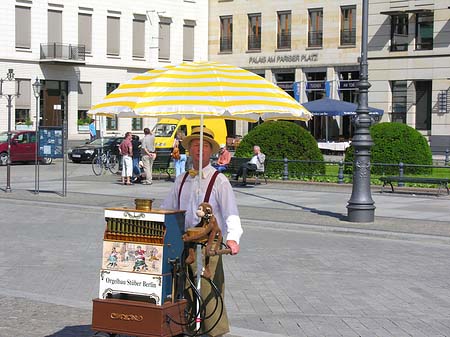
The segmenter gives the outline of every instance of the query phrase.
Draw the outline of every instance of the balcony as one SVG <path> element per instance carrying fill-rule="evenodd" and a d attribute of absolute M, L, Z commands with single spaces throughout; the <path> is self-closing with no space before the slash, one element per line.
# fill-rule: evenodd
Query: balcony
<path fill-rule="evenodd" d="M 249 35 L 248 38 L 248 50 L 261 50 L 261 35 Z"/>
<path fill-rule="evenodd" d="M 312 32 L 309 32 L 308 35 L 308 47 L 322 47 L 323 41 L 323 32 L 321 31 L 316 31 Z"/>
<path fill-rule="evenodd" d="M 220 38 L 220 52 L 232 52 L 232 38 L 230 37 L 224 37 Z"/>
<path fill-rule="evenodd" d="M 85 45 L 64 44 L 58 43 L 52 43 L 48 44 L 41 44 L 40 49 L 40 63 L 67 64 L 85 64 Z"/>
<path fill-rule="evenodd" d="M 286 32 L 278 33 L 277 40 L 277 48 L 280 49 L 290 49 L 291 47 L 291 32 L 290 31 Z"/>
<path fill-rule="evenodd" d="M 342 31 L 341 29 L 340 40 L 340 45 L 342 46 L 355 45 L 356 43 L 356 29 L 343 29 Z"/>

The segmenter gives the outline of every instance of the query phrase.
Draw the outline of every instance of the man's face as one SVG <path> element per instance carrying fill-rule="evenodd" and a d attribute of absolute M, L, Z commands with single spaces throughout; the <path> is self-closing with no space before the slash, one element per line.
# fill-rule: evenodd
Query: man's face
<path fill-rule="evenodd" d="M 193 159 L 193 161 L 194 167 L 198 168 L 198 165 L 200 157 L 200 141 L 199 139 L 195 139 L 190 142 L 190 145 L 189 152 Z M 205 167 L 209 162 L 212 152 L 212 148 L 209 142 L 204 140 L 203 145 L 203 163 L 202 167 Z"/>

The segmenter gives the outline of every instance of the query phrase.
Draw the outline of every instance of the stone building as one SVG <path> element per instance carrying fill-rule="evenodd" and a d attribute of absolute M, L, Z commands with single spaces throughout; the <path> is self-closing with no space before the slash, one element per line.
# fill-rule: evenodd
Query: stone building
<path fill-rule="evenodd" d="M 359 78 L 359 65 L 362 19 L 362 1 L 277 1 L 209 0 L 209 60 L 233 64 L 252 71 L 277 84 L 301 102 L 318 99 L 325 96 L 357 103 L 356 84 Z M 371 0 L 369 4 L 369 80 L 372 86 L 369 90 L 369 105 L 384 110 L 382 121 L 406 123 L 419 130 L 435 144 L 444 144 L 450 148 L 449 107 L 447 96 L 450 85 L 450 12 L 448 0 L 431 1 L 419 0 L 415 1 Z M 325 139 L 327 134 L 330 141 L 351 139 L 352 133 L 352 117 L 316 117 L 307 125 L 317 140 Z M 236 133 L 245 134 L 249 126 L 245 123 L 236 123 Z"/>
<path fill-rule="evenodd" d="M 370 89 L 370 103 L 385 110 L 384 121 L 405 123 L 418 130 L 429 139 L 433 152 L 439 153 L 450 147 L 450 107 L 448 97 L 450 81 L 450 3 L 446 0 L 426 1 L 422 0 L 412 1 L 401 1 L 371 0 L 369 10 L 369 80 L 372 85 Z"/>

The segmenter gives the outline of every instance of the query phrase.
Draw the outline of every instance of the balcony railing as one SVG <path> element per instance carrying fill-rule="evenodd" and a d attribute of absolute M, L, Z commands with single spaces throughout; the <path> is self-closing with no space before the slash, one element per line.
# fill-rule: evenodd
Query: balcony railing
<path fill-rule="evenodd" d="M 277 40 L 277 48 L 280 49 L 287 49 L 291 48 L 291 31 L 287 32 L 278 33 Z"/>
<path fill-rule="evenodd" d="M 341 29 L 340 39 L 340 43 L 342 46 L 347 45 L 355 45 L 356 43 L 356 29 L 343 29 L 342 31 Z"/>
<path fill-rule="evenodd" d="M 249 35 L 248 38 L 248 50 L 260 50 L 261 48 L 261 35 Z"/>
<path fill-rule="evenodd" d="M 313 32 L 309 32 L 308 35 L 308 47 L 322 47 L 323 39 L 323 32 L 321 31 L 317 31 Z"/>
<path fill-rule="evenodd" d="M 41 44 L 40 49 L 40 59 L 43 60 L 50 59 L 54 60 L 77 61 L 85 61 L 85 45 L 62 44 L 60 43 L 51 43 L 49 44 Z"/>
<path fill-rule="evenodd" d="M 227 38 L 223 37 L 221 38 L 220 39 L 220 51 L 223 52 L 231 52 L 232 50 L 232 39 L 231 37 Z"/>

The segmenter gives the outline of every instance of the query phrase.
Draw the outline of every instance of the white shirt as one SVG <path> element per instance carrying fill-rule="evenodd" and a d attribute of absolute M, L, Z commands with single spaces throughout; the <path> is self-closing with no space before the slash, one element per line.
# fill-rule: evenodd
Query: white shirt
<path fill-rule="evenodd" d="M 258 159 L 257 155 L 254 155 L 249 162 L 252 164 L 256 164 L 255 165 L 257 164 L 257 159 Z"/>
<path fill-rule="evenodd" d="M 179 209 L 186 210 L 185 219 L 185 228 L 195 227 L 200 221 L 196 214 L 198 207 L 204 200 L 205 194 L 211 178 L 216 170 L 210 165 L 202 169 L 203 175 L 203 179 L 201 179 L 201 191 L 199 188 L 199 175 L 194 177 L 188 176 L 183 186 L 180 199 L 180 206 L 178 206 L 178 195 L 180 187 L 184 174 L 178 176 L 171 191 L 160 206 L 164 209 Z M 233 240 L 238 243 L 243 232 L 234 193 L 228 179 L 223 174 L 219 174 L 217 177 L 212 189 L 209 201 L 212 207 L 219 226 L 224 236 L 229 240 Z"/>

